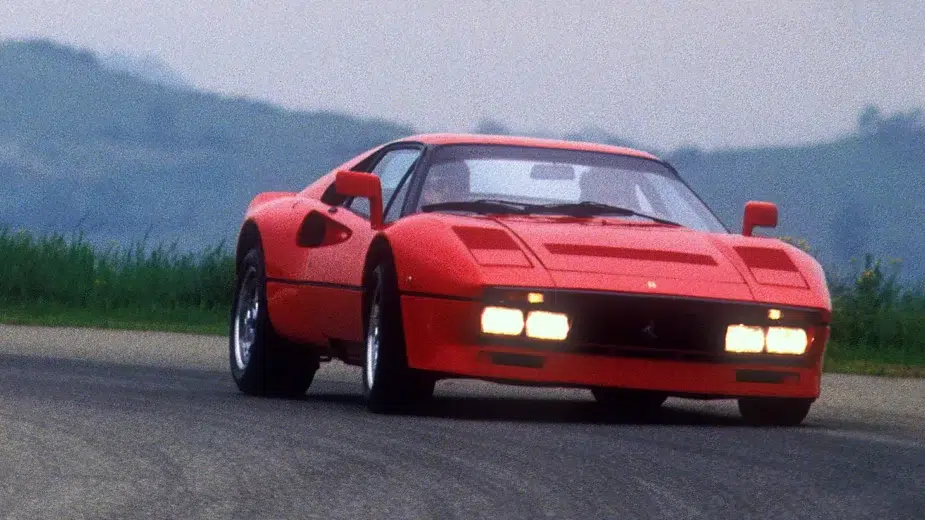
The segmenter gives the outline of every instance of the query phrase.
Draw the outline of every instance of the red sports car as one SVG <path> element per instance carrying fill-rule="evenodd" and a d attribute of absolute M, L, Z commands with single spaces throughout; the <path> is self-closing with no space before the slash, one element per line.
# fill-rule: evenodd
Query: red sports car
<path fill-rule="evenodd" d="M 519 384 L 587 388 L 608 408 L 630 412 L 653 411 L 670 395 L 697 399 L 736 398 L 743 417 L 753 423 L 799 424 L 819 394 L 823 352 L 828 338 L 831 304 L 823 270 L 808 254 L 777 239 L 753 236 L 753 228 L 777 225 L 777 207 L 764 201 L 745 204 L 741 235 L 729 232 L 670 165 L 649 154 L 626 148 L 584 143 L 501 136 L 432 134 L 408 137 L 362 153 L 298 192 L 262 192 L 250 202 L 238 239 L 236 288 L 230 325 L 229 366 L 239 388 L 245 393 L 302 394 L 307 390 L 320 363 L 336 358 L 361 367 L 366 404 L 374 411 L 398 410 L 431 397 L 437 379 L 470 378 Z"/>

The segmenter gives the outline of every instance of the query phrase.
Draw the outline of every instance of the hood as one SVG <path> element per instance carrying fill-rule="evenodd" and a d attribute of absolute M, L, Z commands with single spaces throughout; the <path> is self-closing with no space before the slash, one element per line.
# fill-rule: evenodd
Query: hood
<path fill-rule="evenodd" d="M 603 219 L 546 221 L 537 219 L 502 218 L 497 221 L 525 243 L 547 270 L 554 272 L 594 273 L 600 274 L 723 283 L 746 283 L 736 268 L 705 234 L 688 229 L 636 223 L 617 223 Z"/>
<path fill-rule="evenodd" d="M 709 233 L 683 228 L 613 219 L 583 219 L 528 216 L 472 216 L 428 215 L 426 221 L 449 227 L 479 267 L 480 279 L 475 285 L 543 287 L 548 284 L 563 289 L 640 293 L 658 295 L 748 301 L 830 309 L 831 304 L 822 269 L 811 256 L 777 239 L 721 233 Z M 423 246 L 432 252 L 433 246 Z"/>

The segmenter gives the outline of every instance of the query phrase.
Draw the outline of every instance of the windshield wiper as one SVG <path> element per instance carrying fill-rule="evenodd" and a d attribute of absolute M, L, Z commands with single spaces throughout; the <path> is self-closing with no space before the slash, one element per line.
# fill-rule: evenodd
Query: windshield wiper
<path fill-rule="evenodd" d="M 649 219 L 658 223 L 680 227 L 684 227 L 682 225 L 670 220 L 638 212 L 633 209 L 596 202 L 590 201 L 583 201 L 578 203 L 563 203 L 536 205 L 525 205 L 525 209 L 531 213 L 544 213 L 561 214 L 578 217 L 587 217 L 605 215 L 630 216 L 635 216 Z"/>
<path fill-rule="evenodd" d="M 523 214 L 527 213 L 525 205 L 520 203 L 498 199 L 480 199 L 469 201 L 452 201 L 422 205 L 421 210 L 426 212 L 446 210 L 453 211 L 468 211 L 483 214 Z"/>

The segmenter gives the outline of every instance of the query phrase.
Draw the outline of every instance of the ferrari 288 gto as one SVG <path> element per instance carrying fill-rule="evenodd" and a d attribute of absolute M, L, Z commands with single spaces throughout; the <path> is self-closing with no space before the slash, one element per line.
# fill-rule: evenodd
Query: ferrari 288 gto
<path fill-rule="evenodd" d="M 307 391 L 320 364 L 335 359 L 362 368 L 362 387 L 367 407 L 376 412 L 402 410 L 431 398 L 438 379 L 469 378 L 505 383 L 589 389 L 602 407 L 625 412 L 652 412 L 670 396 L 700 399 L 737 399 L 742 417 L 751 423 L 793 425 L 802 422 L 819 393 L 823 353 L 829 334 L 831 303 L 823 271 L 810 255 L 775 238 L 754 235 L 754 228 L 777 226 L 777 206 L 767 202 L 746 202 L 740 232 L 729 231 L 668 163 L 639 150 L 595 144 L 503 136 L 432 134 L 409 137 L 374 148 L 344 163 L 298 192 L 265 192 L 254 197 L 247 209 L 236 247 L 236 286 L 230 322 L 229 361 L 234 380 L 243 393 L 301 395 Z"/>

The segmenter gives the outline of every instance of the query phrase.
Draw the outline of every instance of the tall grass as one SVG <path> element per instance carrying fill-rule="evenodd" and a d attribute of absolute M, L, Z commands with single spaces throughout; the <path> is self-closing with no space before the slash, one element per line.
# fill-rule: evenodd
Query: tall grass
<path fill-rule="evenodd" d="M 850 266 L 824 265 L 833 305 L 833 315 L 831 327 L 831 341 L 827 349 L 826 362 L 833 366 L 851 371 L 883 372 L 869 366 L 870 362 L 891 365 L 925 367 L 925 278 L 913 284 L 899 282 L 903 263 L 901 259 L 880 259 L 868 254 L 861 259 L 853 259 Z M 813 255 L 815 251 L 804 239 L 780 238 Z"/>
<path fill-rule="evenodd" d="M 26 231 L 13 232 L 0 228 L 0 320 L 60 324 L 145 327 L 216 332 L 223 331 L 232 297 L 234 269 L 232 253 L 222 244 L 196 253 L 181 253 L 176 245 L 147 248 L 144 240 L 124 249 L 115 244 L 105 247 L 95 247 L 79 235 L 71 237 L 55 234 L 38 237 Z M 901 262 L 885 262 L 867 255 L 861 262 L 846 268 L 827 267 L 826 272 L 834 307 L 831 342 L 827 352 L 826 366 L 871 372 L 868 364 L 925 367 L 925 284 L 910 286 L 899 283 Z M 813 253 L 805 241 L 783 239 Z"/>
<path fill-rule="evenodd" d="M 884 262 L 867 254 L 857 269 L 846 272 L 830 269 L 827 276 L 833 300 L 832 343 L 829 349 L 829 357 L 836 361 L 857 361 L 875 359 L 887 363 L 902 365 L 925 365 L 925 282 L 910 286 L 898 283 L 901 265 L 899 261 Z"/>
<path fill-rule="evenodd" d="M 0 229 L 0 290 L 6 306 L 46 306 L 104 311 L 129 310 L 140 312 L 168 312 L 193 309 L 218 313 L 229 309 L 233 280 L 233 258 L 222 245 L 196 253 L 181 253 L 176 245 L 147 248 L 144 240 L 124 249 L 115 244 L 102 248 L 95 248 L 81 236 L 68 237 L 58 234 L 37 237 L 26 231 L 11 232 L 7 229 Z"/>

